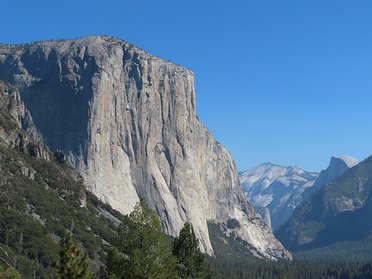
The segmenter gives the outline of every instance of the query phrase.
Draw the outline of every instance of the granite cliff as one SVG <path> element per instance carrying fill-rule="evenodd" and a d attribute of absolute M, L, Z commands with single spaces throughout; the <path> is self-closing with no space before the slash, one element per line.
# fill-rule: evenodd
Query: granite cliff
<path fill-rule="evenodd" d="M 10 84 L 19 91 L 18 98 L 25 110 L 17 116 L 20 124 L 34 139 L 52 151 L 59 150 L 65 154 L 69 163 L 83 175 L 87 189 L 103 201 L 126 215 L 142 197 L 160 215 L 164 231 L 171 235 L 176 235 L 187 219 L 193 224 L 203 250 L 209 254 L 213 254 L 209 236 L 207 222 L 217 223 L 229 233 L 245 240 L 257 256 L 273 259 L 292 257 L 275 238 L 263 221 L 255 216 L 253 208 L 247 201 L 240 184 L 234 162 L 227 150 L 217 142 L 196 116 L 193 73 L 189 70 L 156 57 L 121 40 L 109 37 L 93 36 L 80 39 L 43 42 L 26 45 L 0 46 L 0 79 Z M 225 226 L 230 219 L 237 219 L 238 225 L 231 229 Z"/>
<path fill-rule="evenodd" d="M 314 187 L 310 188 L 309 191 L 308 195 L 314 193 L 320 189 L 326 184 L 335 179 L 339 176 L 343 174 L 345 171 L 354 166 L 358 164 L 359 162 L 358 160 L 350 156 L 332 156 L 329 164 L 328 167 L 320 172 L 319 176 L 314 185 Z"/>

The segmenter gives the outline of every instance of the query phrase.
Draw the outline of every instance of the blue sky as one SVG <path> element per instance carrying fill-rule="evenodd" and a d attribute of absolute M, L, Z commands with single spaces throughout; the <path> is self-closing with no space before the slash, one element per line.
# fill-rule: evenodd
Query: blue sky
<path fill-rule="evenodd" d="M 202 121 L 231 152 L 240 171 L 268 161 L 285 165 L 297 165 L 311 171 L 318 171 L 327 166 L 331 155 L 349 155 L 362 159 L 372 154 L 372 1 L 368 0 L 230 0 L 197 0 L 180 1 L 176 0 L 88 1 L 83 0 L 47 1 L 1 0 L 0 43 L 15 43 L 57 38 L 69 38 L 97 34 L 117 36 L 163 58 L 192 69 L 195 74 L 195 85 L 197 97 L 197 113 Z"/>

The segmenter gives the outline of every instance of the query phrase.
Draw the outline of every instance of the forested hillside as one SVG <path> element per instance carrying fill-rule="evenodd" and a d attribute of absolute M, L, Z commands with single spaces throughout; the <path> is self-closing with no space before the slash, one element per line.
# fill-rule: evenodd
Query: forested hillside
<path fill-rule="evenodd" d="M 25 136 L 17 129 L 17 125 L 11 115 L 2 110 L 0 117 L 1 133 L 15 134 L 17 143 L 12 146 L 7 145 L 4 141 L 0 142 L 0 235 L 0 255 L 2 259 L 12 265 L 27 278 L 32 278 L 36 273 L 38 278 L 51 278 L 54 266 L 59 256 L 59 241 L 68 232 L 72 233 L 75 239 L 89 256 L 93 269 L 98 270 L 104 260 L 117 228 L 123 216 L 100 201 L 86 191 L 80 176 L 65 164 L 63 157 L 50 155 L 50 161 L 38 157 L 37 152 L 39 147 L 34 143 L 25 141 Z M 23 139 L 19 140 L 22 134 Z"/>
<path fill-rule="evenodd" d="M 354 256 L 371 256 L 371 250 L 372 244 L 371 237 L 372 222 L 371 224 L 372 208 L 371 196 L 372 186 L 372 157 L 369 157 L 357 165 L 347 171 L 339 177 L 327 184 L 310 199 L 296 209 L 291 219 L 281 229 L 276 232 L 276 236 L 284 243 L 287 248 L 293 251 L 303 251 L 323 248 L 323 254 L 330 250 L 334 254 L 343 254 L 349 257 Z"/>

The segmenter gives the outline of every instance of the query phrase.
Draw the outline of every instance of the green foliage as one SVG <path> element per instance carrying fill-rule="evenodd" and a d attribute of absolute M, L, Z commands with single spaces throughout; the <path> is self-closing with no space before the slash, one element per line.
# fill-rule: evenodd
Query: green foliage
<path fill-rule="evenodd" d="M 16 129 L 17 128 L 17 124 L 13 117 L 8 114 L 5 113 L 0 111 L 0 127 L 1 127 L 8 133 Z"/>
<path fill-rule="evenodd" d="M 335 262 L 324 258 L 315 260 L 295 260 L 292 262 L 273 262 L 261 260 L 245 260 L 243 259 L 232 262 L 226 258 L 224 259 L 209 259 L 209 264 L 213 269 L 218 279 L 238 279 L 242 278 L 249 279 L 255 279 L 259 278 L 264 279 L 332 279 L 368 279 L 372 278 L 372 267 L 371 263 L 365 262 Z"/>
<path fill-rule="evenodd" d="M 9 255 L 6 250 L 2 247 L 0 247 L 0 279 L 17 279 L 21 278 L 20 274 L 19 273 L 16 269 L 16 268 L 12 266 L 9 262 Z"/>
<path fill-rule="evenodd" d="M 67 237 L 61 240 L 60 262 L 57 267 L 56 274 L 57 272 L 57 278 L 62 279 L 86 279 L 93 278 L 93 274 L 91 273 L 87 256 L 81 253 L 81 252 L 73 242 L 71 234 L 67 236 Z"/>
<path fill-rule="evenodd" d="M 21 278 L 18 272 L 13 268 L 5 268 L 1 266 L 0 267 L 0 279 L 19 279 Z"/>
<path fill-rule="evenodd" d="M 175 239 L 173 247 L 173 254 L 176 258 L 178 263 L 177 266 L 178 273 L 180 278 L 193 278 L 197 279 L 202 278 L 211 278 L 211 274 L 207 274 L 205 265 L 204 260 L 204 256 L 201 252 L 199 248 L 199 243 L 195 235 L 193 228 L 191 224 L 187 222 L 182 229 L 179 236 Z"/>
<path fill-rule="evenodd" d="M 162 279 L 173 279 L 178 277 L 175 269 L 176 263 L 170 248 L 167 244 L 161 229 L 159 218 L 146 204 L 137 204 L 133 212 L 125 217 L 122 225 L 120 225 L 117 238 L 114 242 L 114 247 L 108 256 L 107 269 L 109 278 L 143 279 L 147 278 Z"/>
<path fill-rule="evenodd" d="M 9 112 L 8 103 L 9 105 L 9 91 L 12 91 L 12 88 L 7 84 L 0 80 L 0 131 L 3 130 L 7 133 L 14 132 L 18 127 L 17 122 L 14 118 Z"/>
<path fill-rule="evenodd" d="M 64 236 L 66 230 L 72 231 L 77 243 L 82 246 L 94 265 L 98 267 L 105 262 L 110 247 L 108 243 L 112 242 L 116 235 L 117 228 L 114 222 L 106 216 L 110 215 L 120 221 L 124 217 L 109 206 L 104 204 L 91 194 L 85 192 L 84 186 L 81 177 L 64 163 L 64 165 L 35 158 L 24 152 L 0 144 L 0 246 L 6 250 L 9 255 L 9 263 L 16 263 L 15 267 L 23 278 L 34 278 L 36 273 L 38 278 L 54 278 L 54 264 L 58 261 L 59 253 L 58 241 Z M 36 171 L 34 180 L 22 175 L 20 170 L 22 166 Z M 81 207 L 80 200 L 83 196 L 87 199 L 86 207 Z"/>
<path fill-rule="evenodd" d="M 57 162 L 61 164 L 67 163 L 66 162 L 66 157 L 64 153 L 60 150 L 58 150 L 54 152 L 54 157 Z"/>
<path fill-rule="evenodd" d="M 242 278 L 253 279 L 285 279 L 331 279 L 372 278 L 372 271 L 371 266 L 372 255 L 366 256 L 363 260 L 362 258 L 338 257 L 330 251 L 320 251 L 310 254 L 308 252 L 299 254 L 294 254 L 294 258 L 293 262 L 285 261 L 274 262 L 257 258 L 253 256 L 246 247 L 246 243 L 242 242 L 237 238 L 229 237 L 223 234 L 221 230 L 217 224 L 209 223 L 208 225 L 211 242 L 215 252 L 215 257 L 207 257 L 207 264 L 214 273 L 216 279 L 238 279 Z"/>

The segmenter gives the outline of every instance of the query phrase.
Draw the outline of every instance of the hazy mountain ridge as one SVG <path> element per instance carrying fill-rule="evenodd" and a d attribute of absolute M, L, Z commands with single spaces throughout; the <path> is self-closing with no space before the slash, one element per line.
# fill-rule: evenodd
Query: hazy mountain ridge
<path fill-rule="evenodd" d="M 340 243 L 355 242 L 354 246 L 358 246 L 358 242 L 368 250 L 371 245 L 371 237 L 370 232 L 372 228 L 372 223 L 369 221 L 372 215 L 372 204 L 371 200 L 372 186 L 372 158 L 371 156 L 353 167 L 345 171 L 342 175 L 328 183 L 316 193 L 306 202 L 297 208 L 292 217 L 276 234 L 290 250 L 306 250 L 330 246 Z M 367 252 L 362 249 L 360 253 Z"/>
<path fill-rule="evenodd" d="M 271 164 L 273 163 L 265 163 L 246 171 L 239 173 L 240 178 L 243 188 L 247 195 L 249 201 L 257 208 L 262 208 L 267 207 L 270 212 L 273 231 L 282 224 L 292 215 L 294 208 L 302 202 L 304 192 L 309 188 L 313 187 L 315 181 L 318 177 L 318 173 L 312 172 L 307 172 L 298 167 L 287 167 Z"/>
<path fill-rule="evenodd" d="M 351 156 L 332 156 L 327 168 L 319 173 L 313 172 L 307 172 L 298 167 L 287 167 L 271 164 L 273 163 L 265 163 L 246 171 L 238 173 L 243 187 L 248 198 L 260 213 L 260 208 L 268 208 L 270 212 L 272 226 L 273 230 L 277 229 L 291 217 L 295 208 L 310 197 L 314 193 L 318 191 L 324 185 L 339 176 L 347 170 L 360 162 Z"/>

